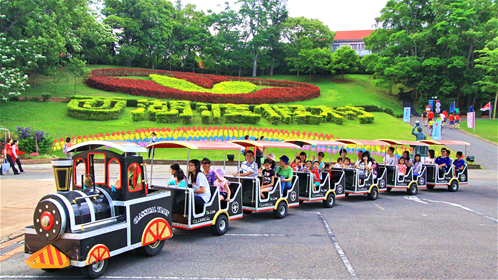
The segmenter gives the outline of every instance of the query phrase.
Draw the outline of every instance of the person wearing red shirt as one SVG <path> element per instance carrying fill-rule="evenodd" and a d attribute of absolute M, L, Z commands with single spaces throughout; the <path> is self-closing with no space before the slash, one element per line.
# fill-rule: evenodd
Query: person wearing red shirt
<path fill-rule="evenodd" d="M 454 113 L 452 114 L 450 114 L 448 118 L 450 123 L 450 130 L 454 129 L 455 125 L 455 118 Z"/>
<path fill-rule="evenodd" d="M 444 128 L 448 118 L 448 113 L 447 111 L 443 111 L 442 114 L 444 115 L 444 119 L 442 124 L 443 128 Z"/>
<path fill-rule="evenodd" d="M 431 111 L 429 111 L 428 114 L 428 121 L 431 121 L 434 117 L 434 113 Z"/>
<path fill-rule="evenodd" d="M 461 115 L 457 114 L 455 116 L 455 127 L 458 129 L 460 129 L 460 116 Z"/>
<path fill-rule="evenodd" d="M 14 163 L 12 151 L 12 146 L 13 140 L 10 138 L 8 138 L 4 150 L 4 156 L 8 161 L 9 162 L 11 167 L 14 172 L 14 175 L 18 175 L 21 173 L 15 168 Z"/>
<path fill-rule="evenodd" d="M 18 140 L 14 140 L 11 149 L 12 147 L 12 153 L 13 161 L 17 163 L 19 170 L 21 173 L 25 173 L 25 172 L 22 167 L 19 157 L 20 157 L 20 152 L 18 148 Z"/>

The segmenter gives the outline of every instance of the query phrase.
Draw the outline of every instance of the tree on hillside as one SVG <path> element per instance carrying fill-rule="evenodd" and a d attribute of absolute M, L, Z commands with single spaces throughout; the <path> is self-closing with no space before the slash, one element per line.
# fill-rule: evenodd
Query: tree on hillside
<path fill-rule="evenodd" d="M 311 82 L 311 75 L 320 72 L 326 72 L 330 70 L 331 65 L 332 51 L 327 47 L 325 48 L 303 49 L 298 56 L 300 61 L 302 61 L 302 67 L 305 71 L 309 73 Z"/>
<path fill-rule="evenodd" d="M 482 73 L 475 70 L 475 50 L 480 50 L 493 35 L 498 26 L 489 22 L 498 12 L 498 4 L 491 0 L 470 0 L 448 1 L 444 0 L 428 1 L 398 0 L 389 0 L 381 12 L 381 16 L 376 19 L 377 30 L 368 37 L 364 39 L 368 49 L 390 60 L 384 61 L 390 64 L 381 71 L 375 71 L 375 79 L 391 80 L 397 83 L 401 83 L 408 88 L 413 88 L 412 96 L 417 100 L 422 98 L 421 103 L 425 103 L 430 96 L 437 95 L 445 107 L 455 100 L 457 101 L 467 94 L 470 102 L 471 94 L 475 97 L 480 93 L 471 90 L 473 84 L 482 79 Z"/>
<path fill-rule="evenodd" d="M 332 69 L 337 70 L 341 72 L 341 79 L 344 80 L 344 73 L 348 71 L 357 71 L 358 69 L 357 65 L 359 61 L 359 57 L 355 50 L 351 49 L 351 47 L 347 45 L 342 46 L 342 47 L 332 54 Z M 335 71 L 331 73 L 335 74 Z"/>
<path fill-rule="evenodd" d="M 139 53 L 149 62 L 153 69 L 157 61 L 166 48 L 166 39 L 172 35 L 174 24 L 173 16 L 174 12 L 173 6 L 169 1 L 163 0 L 104 0 L 105 7 L 102 12 L 106 17 L 103 22 L 109 25 L 116 30 L 120 46 L 136 46 L 140 49 Z"/>
<path fill-rule="evenodd" d="M 66 67 L 66 71 L 72 76 L 74 83 L 74 90 L 73 94 L 76 94 L 76 89 L 78 81 L 81 81 L 90 71 L 86 66 L 86 62 L 75 57 L 69 59 L 69 62 Z"/>
<path fill-rule="evenodd" d="M 334 41 L 335 33 L 333 32 L 325 25 L 318 19 L 310 19 L 303 17 L 298 17 L 296 18 L 288 18 L 282 25 L 282 36 L 291 46 L 295 47 L 298 45 L 299 39 L 304 37 L 309 38 L 313 45 L 312 48 L 322 48 L 329 47 Z"/>
<path fill-rule="evenodd" d="M 297 53 L 293 56 L 287 57 L 286 60 L 291 71 L 293 72 L 297 72 L 297 76 L 299 76 L 300 71 L 304 69 L 305 67 L 306 61 L 306 57 L 304 57 L 304 55 L 299 56 L 300 53 L 304 53 L 306 51 L 313 49 L 313 44 L 309 38 L 307 37 L 301 37 L 298 41 L 297 46 L 293 50 Z"/>
<path fill-rule="evenodd" d="M 477 68 L 482 68 L 485 73 L 485 78 L 481 81 L 477 82 L 485 87 L 482 88 L 489 92 L 495 92 L 495 97 L 493 113 L 493 120 L 496 120 L 496 114 L 498 98 L 498 37 L 496 37 L 493 42 L 488 45 L 495 48 L 492 50 L 487 47 L 482 50 L 478 51 L 482 54 L 481 58 L 475 60 Z"/>

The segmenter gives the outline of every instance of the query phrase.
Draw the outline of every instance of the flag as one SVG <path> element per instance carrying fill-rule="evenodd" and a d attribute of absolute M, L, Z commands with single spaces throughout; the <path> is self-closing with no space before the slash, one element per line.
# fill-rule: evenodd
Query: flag
<path fill-rule="evenodd" d="M 435 140 L 441 140 L 441 133 L 442 121 L 440 120 L 433 124 L 432 139 Z"/>
<path fill-rule="evenodd" d="M 467 114 L 467 124 L 468 128 L 474 128 L 475 126 L 475 112 L 470 112 L 468 113 Z"/>
<path fill-rule="evenodd" d="M 411 107 L 404 107 L 403 123 L 404 122 L 408 122 L 409 124 L 410 120 L 411 112 Z"/>
<path fill-rule="evenodd" d="M 451 114 L 452 113 L 456 111 L 456 101 L 455 101 L 451 104 L 450 105 L 450 106 L 449 110 Z"/>
<path fill-rule="evenodd" d="M 491 109 L 491 102 L 488 102 L 484 107 L 479 110 L 483 111 L 490 111 Z"/>
<path fill-rule="evenodd" d="M 427 105 L 431 106 L 431 112 L 433 110 L 434 106 L 434 100 L 429 100 L 429 104 Z"/>

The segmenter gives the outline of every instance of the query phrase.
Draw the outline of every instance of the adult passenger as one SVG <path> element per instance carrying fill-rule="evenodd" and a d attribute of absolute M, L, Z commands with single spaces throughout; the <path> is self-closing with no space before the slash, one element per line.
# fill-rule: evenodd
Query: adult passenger
<path fill-rule="evenodd" d="M 435 164 L 435 159 L 436 161 L 435 155 L 435 151 L 431 149 L 431 150 L 428 151 L 429 157 L 430 158 L 426 159 L 425 163 L 428 164 Z"/>
<path fill-rule="evenodd" d="M 319 164 L 319 169 L 322 170 L 324 169 L 324 164 L 326 164 L 322 161 L 324 157 L 324 153 L 323 152 L 319 152 L 318 155 L 317 160 Z M 315 160 L 315 157 L 313 157 L 313 160 Z"/>
<path fill-rule="evenodd" d="M 412 165 L 412 160 L 411 160 L 409 155 L 409 151 L 404 150 L 406 151 L 403 152 L 403 156 L 402 156 L 405 160 L 405 165 L 406 163 L 407 167 L 411 167 Z"/>
<path fill-rule="evenodd" d="M 354 165 L 355 168 L 359 168 L 361 163 L 363 160 L 363 152 L 362 150 L 358 150 L 357 154 L 357 158 L 358 158 Z"/>
<path fill-rule="evenodd" d="M 394 166 L 398 164 L 398 162 L 397 158 L 394 154 L 394 147 L 389 147 L 387 153 L 386 157 L 384 159 L 384 164 L 389 165 L 390 165 Z"/>
<path fill-rule="evenodd" d="M 215 180 L 216 180 L 214 171 L 210 170 L 211 165 L 211 161 L 207 158 L 204 158 L 202 161 L 202 166 L 203 172 L 207 179 L 208 179 L 209 185 L 213 185 Z"/>
<path fill-rule="evenodd" d="M 209 202 L 211 195 L 208 179 L 206 177 L 201 171 L 201 165 L 199 160 L 194 159 L 190 161 L 188 166 L 189 170 L 189 180 L 192 184 L 194 191 L 195 196 L 194 197 L 195 203 L 203 205 L 205 203 Z"/>
<path fill-rule="evenodd" d="M 438 166 L 439 172 L 439 177 L 442 177 L 447 170 L 449 166 L 451 161 L 449 157 L 448 156 L 448 151 L 446 148 L 442 148 L 441 151 L 441 156 L 437 158 L 436 157 L 435 164 L 439 165 Z"/>
<path fill-rule="evenodd" d="M 236 177 L 236 176 L 253 178 L 257 177 L 258 173 L 258 167 L 255 161 L 254 160 L 254 152 L 250 150 L 248 150 L 245 154 L 246 161 L 242 162 L 240 169 L 239 174 L 233 172 L 233 176 Z"/>

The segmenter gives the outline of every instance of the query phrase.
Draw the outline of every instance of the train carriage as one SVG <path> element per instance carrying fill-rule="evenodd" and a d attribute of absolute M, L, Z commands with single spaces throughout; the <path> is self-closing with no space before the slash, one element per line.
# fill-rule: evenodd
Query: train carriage
<path fill-rule="evenodd" d="M 331 168 L 331 173 L 325 172 L 322 171 L 320 184 L 317 190 L 314 189 L 313 184 L 313 177 L 311 173 L 301 172 L 295 172 L 296 175 L 299 181 L 299 202 L 313 202 L 322 201 L 325 208 L 329 208 L 334 207 L 336 199 L 345 197 L 345 175 L 343 169 Z M 301 147 L 305 145 L 320 147 L 328 147 L 332 146 L 337 147 L 343 147 L 346 145 L 337 141 L 315 140 L 297 140 L 287 140 L 284 142 L 295 144 Z M 337 182 L 332 183 L 333 181 L 331 175 L 337 172 L 340 176 Z"/>
<path fill-rule="evenodd" d="M 253 212 L 273 211 L 275 217 L 279 219 L 285 218 L 289 208 L 299 206 L 299 182 L 298 177 L 294 174 L 291 183 L 291 188 L 282 193 L 281 188 L 281 183 L 280 178 L 276 178 L 275 184 L 272 191 L 269 192 L 263 200 L 260 196 L 260 189 L 262 181 L 262 177 L 260 176 L 255 178 L 239 177 L 226 177 L 231 181 L 240 181 L 242 185 L 243 195 L 243 207 L 244 213 L 249 214 Z M 230 142 L 245 147 L 246 149 L 253 148 L 277 148 L 282 149 L 293 149 L 298 147 L 294 144 L 279 142 L 263 141 L 235 140 Z"/>
<path fill-rule="evenodd" d="M 379 192 L 387 191 L 387 185 L 386 181 L 387 175 L 387 170 L 379 170 L 379 171 L 376 177 L 373 172 L 369 174 L 367 178 L 361 183 L 360 182 L 359 170 L 352 168 L 344 168 L 343 170 L 345 177 L 345 192 L 347 197 L 351 194 L 362 194 L 367 195 L 370 200 L 377 200 Z M 355 149 L 357 150 L 359 146 L 384 146 L 388 144 L 382 141 L 370 140 L 361 140 L 343 139 L 339 139 L 335 141 L 348 145 L 355 145 Z"/>
<path fill-rule="evenodd" d="M 404 175 L 399 175 L 398 165 L 390 165 L 380 164 L 380 170 L 387 170 L 387 175 L 386 179 L 387 187 L 387 192 L 389 192 L 393 189 L 399 188 L 400 189 L 406 189 L 409 195 L 416 195 L 419 189 L 423 189 L 427 187 L 427 166 L 423 165 L 420 175 L 414 176 L 412 167 L 407 167 L 406 174 Z M 417 149 L 427 150 L 429 145 L 421 142 L 413 141 L 392 140 L 388 139 L 379 139 L 378 141 L 384 142 L 390 145 L 396 146 L 396 151 L 398 146 L 408 145 Z M 425 153 L 421 155 L 423 157 Z"/>
<path fill-rule="evenodd" d="M 25 227 L 25 253 L 28 257 L 26 263 L 33 268 L 52 270 L 69 266 L 80 267 L 83 275 L 90 278 L 99 278 L 104 272 L 110 257 L 135 249 L 145 255 L 156 255 L 163 249 L 165 239 L 172 237 L 171 222 L 171 192 L 166 190 L 157 191 L 150 189 L 145 178 L 144 166 L 141 156 L 136 153 L 147 152 L 144 148 L 129 142 L 89 141 L 74 146 L 67 151 L 76 153 L 71 160 L 60 160 L 55 162 L 54 171 L 58 192 L 43 197 L 38 203 L 34 211 L 33 226 Z M 111 148 L 123 153 L 102 149 L 103 147 Z M 115 171 L 115 177 L 109 177 L 111 169 Z"/>
<path fill-rule="evenodd" d="M 468 166 L 469 165 L 465 164 L 463 170 L 459 171 L 455 171 L 453 164 L 453 159 L 452 161 L 450 157 L 450 165 L 448 169 L 441 175 L 439 173 L 438 166 L 435 164 L 425 164 L 427 171 L 427 188 L 432 189 L 439 186 L 446 186 L 450 192 L 455 192 L 459 190 L 459 186 L 464 185 L 468 185 L 469 181 L 468 172 Z M 466 162 L 473 162 L 475 158 L 471 156 L 467 156 L 467 148 L 470 144 L 466 142 L 462 141 L 444 140 L 421 140 L 417 141 L 425 144 L 444 147 L 448 145 L 453 146 L 464 146 L 465 149 L 464 156 L 466 156 Z"/>
<path fill-rule="evenodd" d="M 190 183 L 188 188 L 179 188 L 168 186 L 163 186 L 151 184 L 153 189 L 167 189 L 171 191 L 173 206 L 173 227 L 178 229 L 191 230 L 203 227 L 211 227 L 213 234 L 218 235 L 224 235 L 228 229 L 229 221 L 242 218 L 242 183 L 232 181 L 229 186 L 231 191 L 230 202 L 220 201 L 219 187 L 210 186 L 210 191 L 211 195 L 210 200 L 202 205 L 195 203 L 194 196 L 194 190 Z M 188 154 L 191 149 L 198 150 L 225 150 L 225 155 L 227 150 L 241 151 L 242 147 L 234 144 L 225 142 L 181 141 L 163 141 L 150 144 L 147 148 L 161 149 L 182 148 L 187 149 Z M 151 180 L 152 174 L 153 165 L 151 165 Z M 187 165 L 189 160 L 187 155 Z"/>

